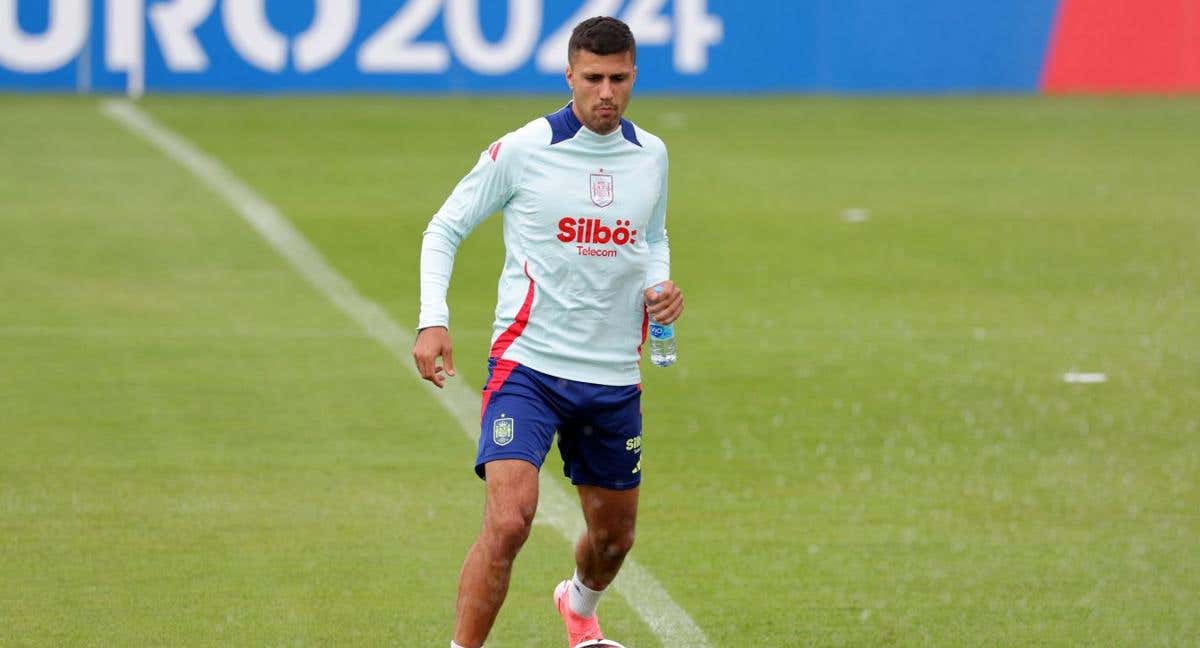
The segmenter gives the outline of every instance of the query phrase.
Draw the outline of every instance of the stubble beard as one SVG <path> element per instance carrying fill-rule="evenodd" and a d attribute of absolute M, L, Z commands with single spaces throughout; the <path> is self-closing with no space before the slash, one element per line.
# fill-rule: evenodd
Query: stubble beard
<path fill-rule="evenodd" d="M 613 117 L 601 117 L 593 111 L 592 118 L 592 123 L 588 125 L 591 130 L 600 134 L 607 134 L 616 130 L 620 123 L 622 113 L 614 108 Z"/>

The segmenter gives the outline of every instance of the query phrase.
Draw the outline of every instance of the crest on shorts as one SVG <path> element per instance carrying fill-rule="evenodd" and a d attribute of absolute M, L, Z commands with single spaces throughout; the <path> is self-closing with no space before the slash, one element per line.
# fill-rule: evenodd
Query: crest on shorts
<path fill-rule="evenodd" d="M 590 200 L 598 207 L 606 207 L 612 203 L 614 198 L 613 191 L 613 175 L 604 173 L 602 168 L 599 173 L 593 173 L 589 175 Z"/>
<path fill-rule="evenodd" d="M 512 442 L 514 435 L 515 424 L 513 418 L 506 417 L 496 419 L 493 424 L 493 440 L 496 445 L 501 446 L 505 446 Z"/>

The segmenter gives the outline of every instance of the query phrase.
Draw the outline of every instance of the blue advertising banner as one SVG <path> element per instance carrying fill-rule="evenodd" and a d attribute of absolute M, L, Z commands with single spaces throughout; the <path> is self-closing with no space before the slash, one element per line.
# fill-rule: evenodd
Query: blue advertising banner
<path fill-rule="evenodd" d="M 807 1 L 661 0 L 0 0 L 0 89 L 120 92 L 340 92 L 489 93 L 562 91 L 567 39 L 574 24 L 593 15 L 616 15 L 630 24 L 638 40 L 639 90 L 679 92 L 863 92 L 1036 91 L 1059 0 L 1022 0 L 1015 2 L 944 0 L 813 0 Z"/>

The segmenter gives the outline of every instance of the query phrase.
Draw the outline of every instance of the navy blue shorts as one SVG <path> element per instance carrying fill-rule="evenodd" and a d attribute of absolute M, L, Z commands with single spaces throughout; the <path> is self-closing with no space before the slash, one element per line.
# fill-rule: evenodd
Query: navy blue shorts
<path fill-rule="evenodd" d="M 564 474 L 576 485 L 587 485 L 619 490 L 635 488 L 641 483 L 641 385 L 610 386 L 560 379 L 531 369 L 513 361 L 489 359 L 489 380 L 483 391 L 480 439 L 475 471 L 483 479 L 487 462 L 503 459 L 526 460 L 540 469 L 558 431 L 559 449 L 564 462 Z"/>

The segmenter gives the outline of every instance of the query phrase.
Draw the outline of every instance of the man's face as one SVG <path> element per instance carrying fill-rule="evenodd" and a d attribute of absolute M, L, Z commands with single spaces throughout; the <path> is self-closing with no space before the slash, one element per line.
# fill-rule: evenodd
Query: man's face
<path fill-rule="evenodd" d="M 566 71 L 567 81 L 572 90 L 575 111 L 581 122 L 594 132 L 606 135 L 619 127 L 621 117 L 628 105 L 636 73 L 632 52 L 600 55 L 584 50 L 578 50 Z"/>

